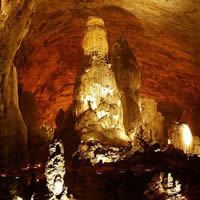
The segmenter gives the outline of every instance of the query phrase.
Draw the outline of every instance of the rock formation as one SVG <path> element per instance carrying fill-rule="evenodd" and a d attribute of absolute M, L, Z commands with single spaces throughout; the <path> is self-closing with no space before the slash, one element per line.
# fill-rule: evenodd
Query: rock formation
<path fill-rule="evenodd" d="M 15 163 L 15 164 L 24 163 L 27 158 L 27 131 L 26 126 L 23 120 L 18 104 L 18 96 L 17 77 L 16 68 L 13 66 L 9 68 L 10 71 L 5 75 L 1 77 L 0 108 L 1 106 L 0 115 L 0 153 L 1 159 L 0 163 L 2 167 L 10 166 Z"/>
<path fill-rule="evenodd" d="M 20 79 L 23 84 L 25 90 L 33 93 L 36 97 L 41 115 L 41 121 L 45 120 L 50 125 L 54 125 L 54 120 L 58 110 L 62 108 L 65 110 L 69 107 L 72 101 L 73 90 L 76 73 L 79 69 L 81 57 L 80 49 L 80 45 L 85 27 L 85 21 L 89 15 L 97 15 L 106 20 L 106 28 L 108 37 L 109 47 L 117 40 L 122 33 L 128 41 L 130 48 L 134 50 L 135 55 L 142 74 L 141 83 L 141 95 L 152 98 L 158 102 L 169 102 L 177 104 L 182 110 L 188 112 L 192 107 L 196 108 L 196 120 L 193 124 L 196 130 L 190 125 L 193 133 L 199 134 L 198 120 L 200 92 L 200 86 L 199 53 L 200 29 L 196 28 L 200 26 L 199 14 L 195 9 L 200 7 L 200 1 L 193 1 L 185 0 L 183 4 L 182 1 L 176 0 L 176 2 L 151 0 L 133 1 L 122 0 L 120 1 L 113 0 L 95 1 L 90 0 L 74 1 L 70 0 L 68 1 L 40 1 L 38 8 L 33 17 L 33 21 L 27 36 L 25 40 L 22 44 L 16 58 L 16 65 Z M 193 109 L 189 115 L 194 113 Z"/>
<path fill-rule="evenodd" d="M 103 20 L 95 17 L 90 17 L 87 22 L 87 27 L 84 38 L 83 37 L 82 47 L 84 51 L 84 56 L 85 62 L 75 84 L 74 101 L 74 111 L 76 118 L 76 129 L 81 136 L 81 140 L 86 143 L 93 141 L 99 142 L 103 144 L 125 146 L 129 146 L 130 138 L 126 135 L 123 122 L 123 110 L 119 93 L 113 72 L 112 73 L 111 65 L 107 63 L 108 44 L 107 43 L 106 33 Z"/>
<path fill-rule="evenodd" d="M 131 134 L 131 132 L 135 132 L 137 128 L 141 125 L 142 119 L 141 121 L 140 106 L 140 89 L 141 75 L 140 70 L 137 64 L 136 59 L 128 45 L 128 42 L 122 37 L 113 45 L 112 52 L 112 69 L 114 73 L 117 84 L 117 86 L 120 92 L 123 110 L 123 119 L 126 132 L 130 132 L 128 133 Z"/>
<path fill-rule="evenodd" d="M 67 188 L 64 183 L 65 169 L 64 150 L 64 148 L 62 142 L 60 141 L 55 140 L 49 147 L 49 153 L 50 153 L 46 166 L 45 170 L 45 174 L 47 181 L 47 186 L 49 190 L 49 200 L 58 200 L 56 199 L 65 200 L 71 200 L 73 199 L 72 195 L 69 199 L 67 196 Z"/>
<path fill-rule="evenodd" d="M 31 20 L 31 16 L 35 8 L 37 1 L 32 0 L 18 1 L 7 1 L 3 0 L 0 4 L 1 8 L 0 19 L 0 82 L 0 158 L 0 167 L 6 167 L 24 163 L 27 158 L 27 136 L 26 127 L 22 118 L 21 113 L 19 109 L 18 102 L 17 75 L 15 67 L 13 66 L 13 62 L 15 54 L 26 34 L 29 28 Z"/>
<path fill-rule="evenodd" d="M 157 107 L 157 103 L 155 100 L 147 98 L 141 98 L 141 111 L 142 119 L 143 123 L 142 126 L 144 130 L 145 137 L 151 142 L 160 142 L 158 143 L 163 144 L 166 142 L 166 138 L 164 136 L 164 129 L 163 131 L 164 125 L 164 118 L 160 112 L 158 112 Z"/>
<path fill-rule="evenodd" d="M 163 172 L 159 174 L 154 176 L 148 185 L 148 188 L 145 190 L 144 195 L 144 199 L 148 200 L 159 199 L 170 199 L 183 200 L 187 200 L 186 196 L 183 195 L 182 192 L 181 184 L 177 179 L 173 178 L 172 174 L 170 173 L 165 174 Z"/>
<path fill-rule="evenodd" d="M 178 124 L 177 122 L 172 125 L 171 126 L 168 131 L 168 139 L 169 137 L 168 143 L 173 145 L 175 148 L 183 150 L 186 153 L 198 153 L 198 149 L 197 148 L 198 142 L 197 138 L 195 138 L 195 142 L 193 145 L 193 137 L 190 129 L 188 125 L 187 124 L 179 123 Z"/>

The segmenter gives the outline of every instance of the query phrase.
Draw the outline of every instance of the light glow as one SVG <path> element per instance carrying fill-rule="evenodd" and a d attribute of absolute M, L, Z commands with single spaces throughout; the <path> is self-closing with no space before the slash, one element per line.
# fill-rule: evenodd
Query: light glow
<path fill-rule="evenodd" d="M 64 188 L 63 185 L 64 187 L 64 181 L 60 179 L 59 179 L 55 181 L 54 186 L 55 195 L 60 195 L 62 192 Z"/>
<path fill-rule="evenodd" d="M 171 144 L 171 140 L 169 138 L 168 140 L 168 144 Z"/>
<path fill-rule="evenodd" d="M 185 146 L 185 150 L 187 153 L 188 148 L 192 145 L 192 140 L 193 140 L 191 131 L 188 125 L 186 124 L 182 124 L 182 128 L 181 126 L 182 130 L 182 139 Z"/>
<path fill-rule="evenodd" d="M 15 200 L 24 200 L 21 198 L 22 197 L 16 196 L 12 199 Z"/>
<path fill-rule="evenodd" d="M 98 111 L 96 112 L 98 119 L 100 119 L 110 114 L 108 113 L 110 112 L 106 112 L 102 110 L 103 111 Z"/>

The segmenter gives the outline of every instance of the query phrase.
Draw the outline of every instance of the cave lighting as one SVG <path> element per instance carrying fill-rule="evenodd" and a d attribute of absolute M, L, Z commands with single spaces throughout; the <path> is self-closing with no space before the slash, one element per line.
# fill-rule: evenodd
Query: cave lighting
<path fill-rule="evenodd" d="M 168 145 L 171 144 L 171 141 L 172 140 L 168 139 Z"/>
<path fill-rule="evenodd" d="M 64 188 L 64 179 L 63 181 L 61 177 L 60 177 L 56 179 L 54 183 L 54 189 L 55 195 L 59 195 L 63 192 Z"/>
<path fill-rule="evenodd" d="M 22 197 L 16 196 L 12 199 L 15 200 L 24 200 L 21 198 Z"/>
<path fill-rule="evenodd" d="M 186 124 L 182 124 L 181 128 L 182 134 L 182 140 L 185 148 L 184 149 L 186 154 L 188 151 L 188 150 L 192 145 L 192 141 L 193 139 L 191 131 L 188 125 Z"/>
<path fill-rule="evenodd" d="M 6 174 L 2 173 L 3 174 L 0 174 L 1 177 L 6 177 Z"/>
<path fill-rule="evenodd" d="M 35 164 L 34 167 L 36 169 L 41 167 L 41 164 L 39 163 L 37 164 Z"/>
<path fill-rule="evenodd" d="M 22 168 L 22 170 L 29 170 L 30 168 L 30 164 L 26 165 L 28 166 Z"/>

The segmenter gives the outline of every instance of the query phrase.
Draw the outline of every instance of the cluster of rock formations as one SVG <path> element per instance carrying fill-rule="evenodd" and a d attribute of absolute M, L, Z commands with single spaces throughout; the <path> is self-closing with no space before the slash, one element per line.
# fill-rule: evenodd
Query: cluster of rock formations
<path fill-rule="evenodd" d="M 157 110 L 157 105 L 155 101 L 144 99 L 141 102 L 140 93 L 140 80 L 141 78 L 140 71 L 135 58 L 130 49 L 126 40 L 122 36 L 113 46 L 111 56 L 112 65 L 108 61 L 108 45 L 103 19 L 95 17 L 89 17 L 86 26 L 87 26 L 83 40 L 82 45 L 84 53 L 84 62 L 76 81 L 74 91 L 73 111 L 75 118 L 75 129 L 80 136 L 81 143 L 79 147 L 79 152 L 81 153 L 81 157 L 90 159 L 92 163 L 96 163 L 100 161 L 105 162 L 112 162 L 124 157 L 120 153 L 119 147 L 130 147 L 132 142 L 134 150 L 136 143 L 136 136 L 142 127 L 144 129 L 145 137 L 148 141 L 155 142 L 159 140 L 164 143 L 163 132 L 163 117 Z M 103 151 L 105 153 L 94 153 Z M 116 149 L 111 147 L 118 147 Z"/>
<path fill-rule="evenodd" d="M 198 60 L 192 57 L 193 52 L 197 52 L 196 45 L 193 45 L 197 34 L 189 31 L 190 40 L 194 39 L 192 46 L 188 51 L 182 50 L 185 43 L 173 40 L 172 29 L 179 26 L 171 26 L 171 32 L 164 32 L 165 28 L 153 26 L 150 18 L 144 20 L 142 25 L 139 19 L 143 17 L 137 10 L 145 7 L 138 2 L 134 4 L 123 1 L 119 4 L 113 1 L 96 4 L 79 2 L 80 6 L 86 7 L 79 17 L 75 14 L 77 10 L 73 8 L 73 2 L 63 3 L 63 9 L 55 10 L 61 7 L 59 3 L 53 4 L 55 8 L 43 10 L 50 4 L 46 1 L 40 4 L 27 37 L 16 57 L 15 62 L 19 71 L 19 76 L 26 89 L 31 91 L 39 103 L 42 118 L 51 121 L 52 126 L 57 111 L 61 108 L 67 108 L 71 102 L 75 76 L 79 60 L 80 51 L 77 46 L 82 37 L 81 33 L 84 27 L 85 18 L 90 14 L 99 14 L 109 19 L 107 24 L 109 28 L 110 44 L 114 44 L 109 56 L 108 51 L 108 44 L 103 22 L 94 18 L 88 21 L 87 28 L 83 42 L 84 62 L 80 76 L 75 86 L 75 114 L 77 119 L 75 128 L 83 140 L 89 142 L 92 138 L 99 143 L 127 146 L 132 142 L 138 129 L 142 126 L 148 138 L 152 141 L 162 142 L 165 137 L 163 131 L 163 118 L 156 108 L 156 102 L 140 98 L 140 85 L 142 81 L 142 94 L 153 98 L 161 102 L 175 102 L 185 111 L 187 120 L 191 124 L 192 130 L 198 131 L 198 127 L 199 91 L 199 72 L 195 67 Z M 0 5 L 1 9 L 0 18 L 0 120 L 0 166 L 6 166 L 23 161 L 24 164 L 27 159 L 27 128 L 18 105 L 17 76 L 16 69 L 13 63 L 14 57 L 29 29 L 31 20 L 37 4 L 37 0 L 21 1 L 10 1 L 2 0 Z M 140 70 L 126 40 L 122 36 L 115 44 L 114 41 L 119 34 L 119 27 L 121 27 L 131 42 L 131 47 L 134 46 L 139 63 L 143 73 L 141 78 Z M 168 3 L 151 8 L 151 3 L 146 3 L 149 10 L 161 11 L 163 6 L 168 10 Z M 135 17 L 132 11 L 135 5 L 137 7 L 136 12 L 140 18 Z M 63 16 L 62 10 L 70 8 L 70 12 Z M 158 40 L 152 37 L 161 33 L 162 39 Z M 81 83 L 88 80 L 86 87 Z M 44 21 L 38 19 L 45 15 Z M 111 65 L 107 62 L 110 55 Z M 189 4 L 188 8 L 192 8 L 194 4 Z M 96 96 L 90 93 L 95 90 Z M 77 32 L 77 24 L 81 26 Z M 71 66 L 65 68 L 67 62 Z M 98 68 L 102 68 L 100 76 Z M 47 19 L 50 24 L 43 22 Z M 188 30 L 186 25 L 183 30 Z M 159 19 L 155 24 L 159 25 Z M 152 53 L 159 57 L 153 57 Z M 88 116 L 91 120 L 87 122 Z M 94 83 L 90 88 L 90 83 Z M 195 142 L 198 147 L 199 142 Z"/>
<path fill-rule="evenodd" d="M 134 52 L 141 70 L 141 95 L 147 97 L 155 99 L 156 102 L 166 104 L 171 103 L 175 103 L 181 110 L 187 114 L 187 120 L 194 134 L 198 135 L 199 125 L 199 98 L 200 100 L 199 81 L 200 76 L 199 69 L 199 30 L 195 27 L 199 27 L 199 17 L 198 13 L 199 2 L 186 0 L 181 3 L 177 0 L 171 3 L 167 1 L 147 0 L 139 1 L 135 2 L 123 0 L 119 1 L 112 0 L 98 1 L 74 1 L 70 0 L 66 2 L 61 1 L 57 2 L 41 1 L 36 12 L 33 16 L 32 24 L 28 33 L 15 59 L 20 79 L 25 89 L 33 93 L 38 102 L 41 120 L 47 121 L 49 125 L 55 125 L 54 120 L 57 112 L 60 108 L 67 109 L 72 101 L 73 90 L 76 74 L 79 69 L 81 57 L 80 45 L 85 27 L 85 22 L 90 15 L 97 15 L 106 20 L 105 22 L 108 35 L 108 42 L 111 50 L 112 45 L 122 33 L 128 41 L 130 47 Z"/>
<path fill-rule="evenodd" d="M 159 174 L 153 177 L 151 181 L 148 185 L 148 187 L 145 191 L 144 193 L 145 199 L 151 200 L 156 199 L 169 199 L 186 200 L 187 198 L 187 197 L 181 194 L 182 187 L 180 182 L 174 178 L 173 177 L 171 173 L 166 173 L 166 174 L 162 172 L 162 173 Z"/>

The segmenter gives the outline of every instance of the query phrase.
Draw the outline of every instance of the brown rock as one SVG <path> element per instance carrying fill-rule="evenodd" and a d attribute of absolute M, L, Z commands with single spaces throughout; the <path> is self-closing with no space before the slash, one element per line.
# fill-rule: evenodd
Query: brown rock
<path fill-rule="evenodd" d="M 141 73 L 136 61 L 136 59 L 128 45 L 128 43 L 122 36 L 118 41 L 114 43 L 112 50 L 112 68 L 115 76 L 116 82 L 120 92 L 122 102 L 123 112 L 123 116 L 124 124 L 126 132 L 137 129 L 141 124 L 142 122 L 140 110 L 140 91 Z"/>
<path fill-rule="evenodd" d="M 18 105 L 18 96 L 17 75 L 16 70 L 14 66 L 11 66 L 9 72 L 3 79 L 1 83 L 3 88 L 1 95 L 1 103 L 2 107 L 0 119 L 0 157 L 1 155 L 0 164 L 1 167 L 13 167 L 13 165 L 18 165 L 22 163 L 25 164 L 27 161 L 27 130 Z"/>

